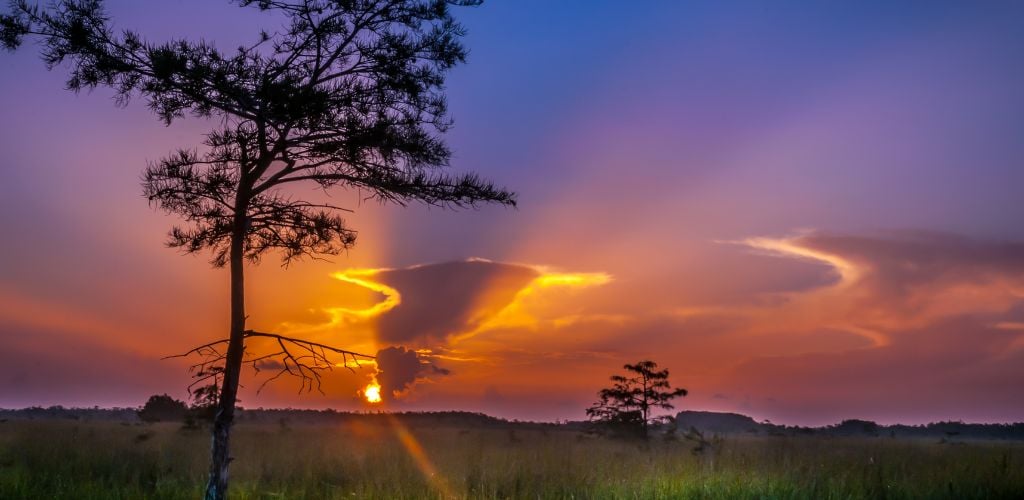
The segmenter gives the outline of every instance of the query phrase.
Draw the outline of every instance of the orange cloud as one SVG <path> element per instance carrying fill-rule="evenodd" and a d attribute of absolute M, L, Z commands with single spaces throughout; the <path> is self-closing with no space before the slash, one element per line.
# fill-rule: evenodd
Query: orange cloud
<path fill-rule="evenodd" d="M 359 368 L 370 368 L 374 383 L 379 383 L 384 399 L 405 395 L 412 386 L 449 373 L 449 369 L 437 364 L 494 362 L 493 353 L 477 344 L 461 350 L 457 345 L 471 338 L 493 330 L 534 329 L 543 323 L 567 324 L 606 318 L 610 315 L 563 314 L 551 301 L 553 291 L 579 289 L 606 284 L 612 279 L 605 273 L 564 273 L 541 266 L 503 263 L 475 258 L 462 261 L 418 265 L 402 268 L 350 269 L 332 274 L 332 278 L 372 293 L 376 299 L 361 306 L 335 305 L 322 308 L 327 320 L 318 323 L 282 322 L 277 326 L 286 333 L 332 344 L 344 339 L 345 347 L 377 354 L 375 363 L 362 362 Z"/>

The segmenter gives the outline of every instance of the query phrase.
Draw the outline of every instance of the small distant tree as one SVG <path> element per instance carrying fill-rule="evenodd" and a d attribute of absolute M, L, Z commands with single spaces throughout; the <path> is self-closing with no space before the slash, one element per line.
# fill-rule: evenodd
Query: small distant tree
<path fill-rule="evenodd" d="M 175 399 L 166 394 L 151 396 L 144 405 L 137 413 L 140 419 L 146 422 L 175 421 L 182 421 L 185 417 L 188 411 L 188 406 L 183 402 Z"/>
<path fill-rule="evenodd" d="M 650 424 L 672 418 L 667 416 L 655 416 L 652 412 L 659 409 L 670 410 L 674 408 L 670 400 L 687 395 L 687 390 L 682 388 L 672 388 L 668 380 L 669 373 L 667 369 L 657 370 L 658 365 L 654 361 L 645 360 L 637 363 L 624 365 L 626 375 L 614 375 L 609 378 L 615 384 L 598 392 L 599 400 L 585 411 L 591 421 L 622 431 L 636 433 L 646 439 Z"/>
<path fill-rule="evenodd" d="M 345 365 L 363 355 L 310 341 L 246 329 L 244 264 L 258 262 L 266 252 L 278 251 L 285 264 L 301 257 L 339 254 L 353 244 L 357 233 L 338 215 L 345 208 L 299 197 L 293 186 L 355 189 L 361 197 L 402 204 L 413 202 L 445 207 L 473 206 L 479 203 L 515 204 L 515 195 L 472 174 L 452 176 L 438 171 L 448 165 L 452 153 L 440 136 L 451 125 L 443 87 L 448 70 L 465 60 L 464 29 L 453 17 L 451 5 L 477 5 L 482 0 L 235 0 L 238 5 L 271 12 L 281 29 L 257 34 L 252 44 L 226 51 L 200 39 L 152 43 L 135 31 L 114 29 L 101 0 L 55 0 L 42 7 L 25 0 L 11 0 L 9 13 L 0 14 L 0 44 L 13 51 L 28 37 L 39 41 L 44 62 L 50 69 L 63 64 L 70 68 L 69 90 L 110 87 L 121 105 L 140 96 L 165 124 L 191 114 L 215 125 L 200 147 L 181 149 L 148 166 L 143 176 L 143 193 L 154 206 L 183 218 L 187 224 L 171 229 L 168 245 L 189 253 L 212 252 L 212 265 L 230 269 L 230 326 L 226 337 L 187 351 L 204 357 L 197 371 L 210 373 L 210 366 L 223 368 L 209 379 L 219 381 L 219 399 L 214 423 L 207 500 L 223 500 L 228 486 L 229 440 L 243 363 L 252 363 L 253 369 L 275 357 L 279 373 L 300 376 L 303 390 L 319 388 L 322 370 Z M 245 349 L 249 339 L 264 339 L 276 352 L 258 353 Z"/>

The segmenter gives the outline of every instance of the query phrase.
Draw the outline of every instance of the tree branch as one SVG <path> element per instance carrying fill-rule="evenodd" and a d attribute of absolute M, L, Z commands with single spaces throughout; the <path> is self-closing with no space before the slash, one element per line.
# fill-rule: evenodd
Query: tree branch
<path fill-rule="evenodd" d="M 269 352 L 245 358 L 242 362 L 251 366 L 257 373 L 276 363 L 277 373 L 261 383 L 258 392 L 271 382 L 286 374 L 300 378 L 300 393 L 310 392 L 315 389 L 322 394 L 322 372 L 341 366 L 356 374 L 351 364 L 360 367 L 360 360 L 372 360 L 376 357 L 320 343 L 279 334 L 247 330 L 243 333 L 245 338 L 262 338 L 271 340 L 276 349 Z M 161 359 L 182 358 L 195 355 L 202 359 L 189 367 L 189 372 L 197 372 L 197 379 L 189 386 L 189 390 L 202 382 L 219 376 L 221 372 L 215 368 L 224 361 L 225 356 L 217 347 L 228 342 L 227 338 L 207 343 L 193 348 L 183 353 L 167 356 Z"/>

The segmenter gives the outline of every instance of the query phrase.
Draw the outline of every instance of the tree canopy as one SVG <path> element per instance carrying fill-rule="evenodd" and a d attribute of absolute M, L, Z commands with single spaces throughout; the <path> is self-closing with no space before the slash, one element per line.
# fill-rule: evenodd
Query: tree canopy
<path fill-rule="evenodd" d="M 353 244 L 356 234 L 337 213 L 341 207 L 296 199 L 280 188 L 307 180 L 327 189 L 338 185 L 358 189 L 367 197 L 402 204 L 415 200 L 432 205 L 465 206 L 487 201 L 514 206 L 515 196 L 471 174 L 450 176 L 436 170 L 449 164 L 451 151 L 439 136 L 451 125 L 443 89 L 445 73 L 467 55 L 460 41 L 465 29 L 450 14 L 449 3 L 472 5 L 480 2 L 351 0 L 345 1 L 238 1 L 239 5 L 275 12 L 287 20 L 280 31 L 260 33 L 254 44 L 226 53 L 207 41 L 174 40 L 154 44 L 132 30 L 115 31 L 100 0 L 64 0 L 47 9 L 16 0 L 10 14 L 0 16 L 0 40 L 9 50 L 18 47 L 26 35 L 40 36 L 43 59 L 50 68 L 66 63 L 70 68 L 67 88 L 76 91 L 103 86 L 113 88 L 121 105 L 140 95 L 165 124 L 187 115 L 225 118 L 222 126 L 208 132 L 202 148 L 182 149 L 150 164 L 144 175 L 144 195 L 159 208 L 182 216 L 189 224 L 171 230 L 169 244 L 190 253 L 213 249 L 213 263 L 221 267 L 228 262 L 233 219 L 240 210 L 245 216 L 244 256 L 253 262 L 270 249 L 280 250 L 285 262 L 304 255 L 335 254 Z"/>

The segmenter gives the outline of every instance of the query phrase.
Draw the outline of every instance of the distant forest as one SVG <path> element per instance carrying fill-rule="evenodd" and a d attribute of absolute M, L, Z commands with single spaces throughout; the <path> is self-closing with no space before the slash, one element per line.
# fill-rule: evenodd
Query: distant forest
<path fill-rule="evenodd" d="M 918 425 L 883 425 L 867 420 L 849 419 L 837 424 L 819 427 L 789 426 L 757 421 L 744 415 L 729 413 L 682 411 L 671 422 L 657 427 L 661 434 L 672 436 L 676 430 L 683 431 L 693 428 L 709 435 L 738 436 L 802 436 L 905 438 L 929 438 L 949 442 L 971 439 L 1024 440 L 1024 422 L 1008 424 L 984 424 L 949 421 Z M 591 423 L 584 421 L 534 422 L 502 419 L 484 414 L 463 411 L 382 413 L 378 412 L 342 412 L 334 410 L 274 409 L 240 409 L 238 417 L 240 423 L 276 424 L 282 426 L 357 422 L 373 423 L 392 416 L 413 427 L 498 428 L 546 429 L 587 432 Z M 0 409 L 0 425 L 10 420 L 37 420 L 58 419 L 84 421 L 118 421 L 126 424 L 143 423 L 138 415 L 139 408 L 65 408 L 60 406 Z"/>

